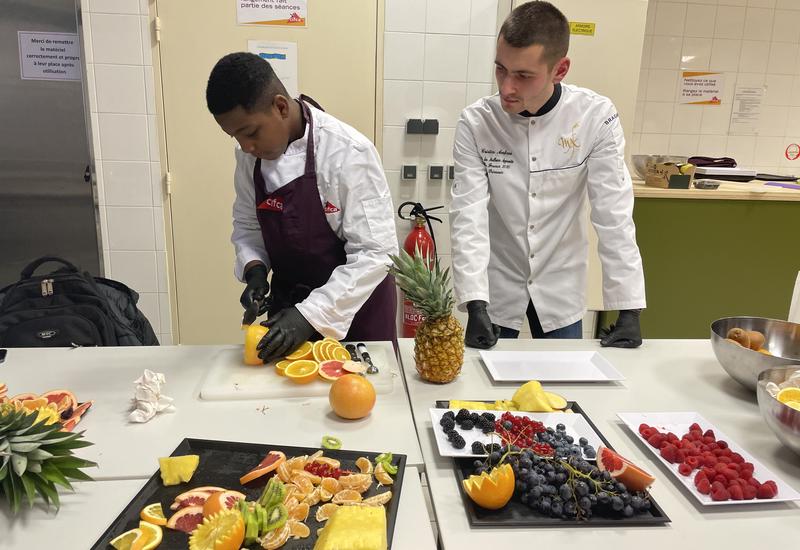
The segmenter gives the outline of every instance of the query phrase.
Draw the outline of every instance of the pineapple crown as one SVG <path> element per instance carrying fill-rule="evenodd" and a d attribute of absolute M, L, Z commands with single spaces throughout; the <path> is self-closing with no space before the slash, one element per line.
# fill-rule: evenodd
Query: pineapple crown
<path fill-rule="evenodd" d="M 84 432 L 63 432 L 61 422 L 48 422 L 49 418 L 40 416 L 40 411 L 31 411 L 17 407 L 12 403 L 1 403 L 0 408 L 0 493 L 9 503 L 12 513 L 17 514 L 24 497 L 32 507 L 37 494 L 49 505 L 59 508 L 60 503 L 56 485 L 72 490 L 71 480 L 92 481 L 90 477 L 80 469 L 97 465 L 93 462 L 73 456 L 73 450 L 93 444 L 81 438 Z"/>
<path fill-rule="evenodd" d="M 433 320 L 450 315 L 454 304 L 450 282 L 449 268 L 442 270 L 438 258 L 424 257 L 418 246 L 413 257 L 404 250 L 400 251 L 399 255 L 390 255 L 393 264 L 388 270 L 395 278 L 396 283 L 414 305 L 424 313 L 427 319 Z"/>

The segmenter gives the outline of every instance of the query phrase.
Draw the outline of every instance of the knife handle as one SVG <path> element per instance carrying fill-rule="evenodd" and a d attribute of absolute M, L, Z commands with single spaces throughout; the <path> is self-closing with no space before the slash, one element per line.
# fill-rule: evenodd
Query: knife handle
<path fill-rule="evenodd" d="M 346 351 L 350 354 L 351 358 L 351 360 L 356 361 L 360 361 L 355 345 L 351 344 L 347 344 L 345 347 Z"/>

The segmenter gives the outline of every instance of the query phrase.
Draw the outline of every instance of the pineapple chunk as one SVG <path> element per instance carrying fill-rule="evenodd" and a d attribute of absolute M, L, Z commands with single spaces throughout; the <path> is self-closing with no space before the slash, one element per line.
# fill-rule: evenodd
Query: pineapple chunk
<path fill-rule="evenodd" d="M 387 550 L 386 518 L 384 506 L 374 507 L 342 506 L 334 514 L 328 522 L 314 546 L 314 550 Z"/>
<path fill-rule="evenodd" d="M 164 487 L 190 481 L 199 464 L 199 455 L 183 455 L 185 456 L 167 457 L 159 458 L 160 473 Z"/>

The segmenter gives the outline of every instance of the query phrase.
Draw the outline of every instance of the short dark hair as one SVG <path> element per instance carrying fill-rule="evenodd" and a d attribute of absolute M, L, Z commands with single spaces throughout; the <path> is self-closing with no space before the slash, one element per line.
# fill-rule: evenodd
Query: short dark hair
<path fill-rule="evenodd" d="M 207 83 L 206 96 L 207 105 L 210 112 L 215 115 L 225 113 L 239 106 L 249 112 L 258 106 L 271 104 L 276 94 L 288 95 L 285 88 L 275 73 L 269 62 L 254 54 L 245 52 L 235 52 L 222 57 L 216 64 L 212 70 Z"/>
<path fill-rule="evenodd" d="M 548 1 L 532 1 L 520 5 L 511 12 L 502 25 L 499 34 L 510 46 L 517 48 L 523 48 L 533 45 L 542 45 L 544 50 L 543 54 L 549 65 L 553 66 L 558 60 L 567 55 L 569 45 L 570 29 L 568 20 L 561 11 Z"/>

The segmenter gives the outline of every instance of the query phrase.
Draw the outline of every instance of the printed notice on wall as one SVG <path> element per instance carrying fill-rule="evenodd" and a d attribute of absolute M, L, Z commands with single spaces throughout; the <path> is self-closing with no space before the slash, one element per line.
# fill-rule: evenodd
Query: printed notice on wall
<path fill-rule="evenodd" d="M 307 18 L 307 0 L 235 0 L 237 4 L 237 23 L 241 25 L 261 25 L 294 26 L 305 27 Z"/>
<path fill-rule="evenodd" d="M 298 97 L 299 93 L 298 80 L 298 67 L 297 44 L 293 42 L 280 42 L 253 40 L 248 40 L 248 51 L 255 54 L 269 62 L 278 77 L 284 85 L 289 95 L 293 98 Z"/>
<path fill-rule="evenodd" d="M 694 72 L 686 71 L 682 73 L 682 80 L 679 101 L 682 104 L 709 105 L 720 105 L 724 82 L 724 75 L 720 73 L 704 72 Z"/>
<path fill-rule="evenodd" d="M 744 135 L 754 135 L 758 133 L 758 127 L 760 120 L 764 91 L 764 87 L 737 86 L 735 90 L 733 105 L 729 129 L 729 134 Z"/>
<path fill-rule="evenodd" d="M 51 33 L 18 31 L 18 36 L 20 63 L 20 74 L 22 79 L 45 80 L 81 80 L 80 42 L 77 34 L 67 33 Z"/>

